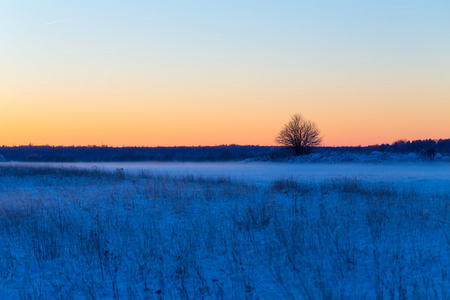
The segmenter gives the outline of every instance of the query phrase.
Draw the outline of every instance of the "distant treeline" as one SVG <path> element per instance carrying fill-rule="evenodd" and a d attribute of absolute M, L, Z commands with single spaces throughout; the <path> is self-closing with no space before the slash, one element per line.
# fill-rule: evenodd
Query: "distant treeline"
<path fill-rule="evenodd" d="M 372 145 L 363 147 L 321 147 L 322 150 L 331 150 L 343 152 L 349 152 L 358 153 L 369 154 L 374 151 L 384 152 L 399 153 L 410 153 L 423 154 L 433 149 L 436 153 L 445 154 L 450 154 L 450 139 L 442 139 L 436 140 L 428 139 L 426 140 L 415 140 L 411 141 L 403 140 L 399 140 L 391 144 Z"/>
<path fill-rule="evenodd" d="M 386 144 L 371 146 L 375 150 L 383 152 L 408 153 L 424 153 L 428 151 L 433 150 L 437 153 L 446 154 L 450 154 L 450 139 L 443 139 L 435 140 L 430 139 L 426 140 L 413 140 L 415 141 L 399 140 L 391 144 Z"/>
<path fill-rule="evenodd" d="M 86 162 L 115 161 L 226 161 L 241 160 L 255 157 L 266 154 L 276 148 L 271 146 L 235 145 L 206 146 L 190 147 L 185 146 L 175 147 L 120 147 L 98 146 L 37 146 L 30 145 L 26 146 L 0 147 L 0 153 L 7 161 L 31 161 L 54 162 L 71 162 L 82 161 Z"/>
<path fill-rule="evenodd" d="M 181 146 L 177 147 L 120 147 L 98 146 L 39 146 L 30 145 L 26 146 L 4 146 L 0 147 L 0 159 L 3 158 L 9 161 L 30 161 L 53 162 L 71 162 L 84 161 L 84 162 L 117 161 L 235 161 L 267 155 L 273 156 L 284 155 L 285 151 L 280 147 L 273 146 L 243 145 L 200 146 L 194 147 Z M 414 153 L 423 154 L 431 149 L 437 153 L 446 154 L 450 154 L 450 139 L 433 140 L 429 139 L 427 140 L 416 140 L 412 141 L 400 140 L 390 144 L 374 145 L 363 147 L 318 147 L 314 151 L 334 151 L 360 153 L 369 153 L 373 151 L 401 153 Z"/>

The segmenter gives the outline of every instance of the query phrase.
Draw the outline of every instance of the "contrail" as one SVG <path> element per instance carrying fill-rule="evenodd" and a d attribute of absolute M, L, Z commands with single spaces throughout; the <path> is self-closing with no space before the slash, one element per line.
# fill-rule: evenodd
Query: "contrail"
<path fill-rule="evenodd" d="M 53 24 L 67 21 L 72 20 L 70 19 L 62 19 L 64 20 L 60 20 L 44 23 L 48 25 L 49 25 Z"/>

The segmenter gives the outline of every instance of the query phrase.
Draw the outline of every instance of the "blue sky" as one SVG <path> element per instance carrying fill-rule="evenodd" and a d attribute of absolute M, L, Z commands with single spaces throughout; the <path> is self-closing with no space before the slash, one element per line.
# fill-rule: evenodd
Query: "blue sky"
<path fill-rule="evenodd" d="M 60 138 L 61 133 L 51 131 L 53 127 L 66 128 L 76 143 L 95 143 L 104 138 L 111 144 L 121 144 L 122 140 L 134 144 L 171 144 L 273 143 L 273 135 L 292 113 L 301 112 L 318 123 L 325 135 L 324 142 L 331 145 L 389 142 L 396 138 L 444 138 L 449 124 L 442 112 L 449 109 L 450 57 L 450 3 L 442 1 L 128 1 L 4 1 L 0 13 L 0 34 L 5 42 L 0 50 L 2 90 L 1 100 L 16 116 L 0 124 L 16 129 L 10 135 L 1 137 L 9 143 L 71 143 Z M 36 134 L 27 122 L 31 118 L 36 122 L 49 123 L 40 130 L 46 130 L 48 135 Z M 91 125 L 85 140 L 76 131 L 76 125 L 84 120 Z M 119 134 L 115 124 L 131 126 L 129 131 L 138 132 L 133 138 Z M 236 124 L 222 128 L 232 115 Z M 419 115 L 426 120 L 414 131 Z M 376 123 L 383 118 L 389 123 L 384 128 Z M 146 116 L 155 120 L 146 126 Z M 67 121 L 55 116 L 67 114 Z M 106 124 L 96 124 L 95 117 Z"/>

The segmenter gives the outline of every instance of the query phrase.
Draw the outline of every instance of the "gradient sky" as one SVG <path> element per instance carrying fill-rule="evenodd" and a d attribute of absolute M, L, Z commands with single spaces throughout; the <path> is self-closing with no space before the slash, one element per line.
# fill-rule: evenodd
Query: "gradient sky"
<path fill-rule="evenodd" d="M 325 145 L 363 145 L 392 142 L 399 139 L 450 138 L 450 1 L 241 1 L 148 1 L 76 0 L 40 1 L 4 0 L 0 9 L 0 145 L 69 145 L 152 146 L 236 144 L 274 145 L 274 138 L 293 113 L 299 112 L 319 125 Z"/>

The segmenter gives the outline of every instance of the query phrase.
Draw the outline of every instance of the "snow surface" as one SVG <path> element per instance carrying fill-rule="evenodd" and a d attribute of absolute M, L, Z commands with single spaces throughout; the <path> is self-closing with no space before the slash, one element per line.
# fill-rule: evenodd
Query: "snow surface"
<path fill-rule="evenodd" d="M 112 163 L 1 163 L 0 169 L 0 299 L 120 298 L 155 299 L 201 298 L 210 299 L 383 299 L 434 298 L 449 299 L 450 241 L 450 162 L 433 162 L 333 163 Z M 48 170 L 46 166 L 71 168 L 68 172 L 57 168 Z M 1 166 L 29 166 L 2 170 Z M 93 173 L 77 169 L 94 169 Z M 94 172 L 108 169 L 113 172 Z"/>

